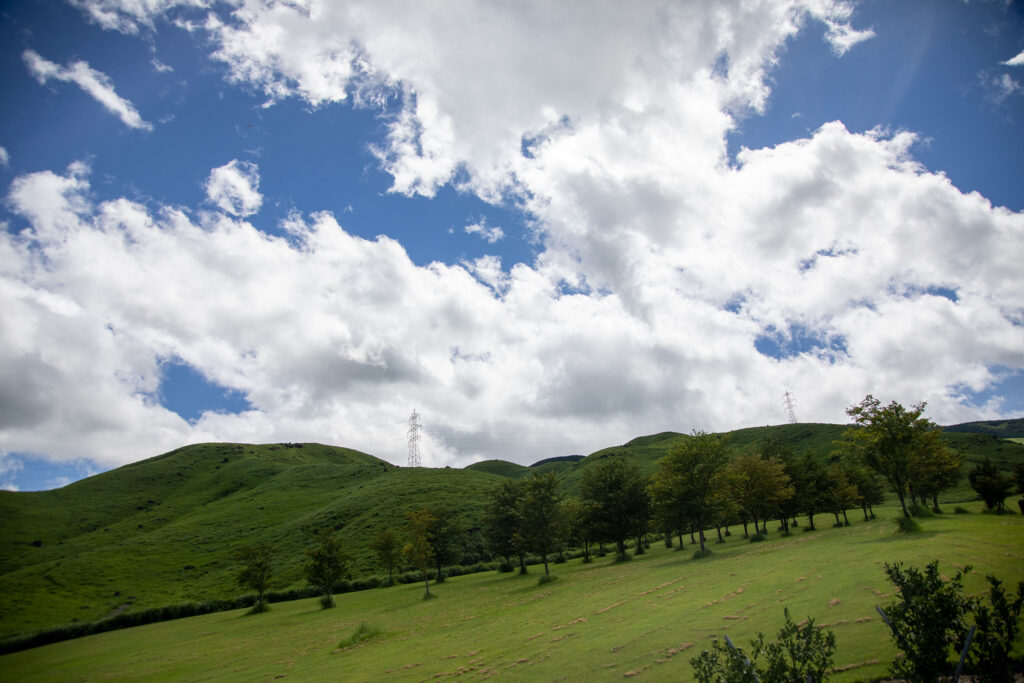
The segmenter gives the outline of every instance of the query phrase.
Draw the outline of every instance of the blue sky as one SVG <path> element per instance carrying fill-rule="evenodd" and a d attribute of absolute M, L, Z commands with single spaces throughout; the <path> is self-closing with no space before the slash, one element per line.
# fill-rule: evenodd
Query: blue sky
<path fill-rule="evenodd" d="M 423 462 L 437 467 L 496 457 L 522 462 L 591 450 L 664 429 L 727 429 L 784 422 L 783 391 L 793 392 L 800 420 L 836 422 L 867 393 L 907 402 L 928 401 L 930 417 L 941 423 L 1024 415 L 1024 301 L 1018 270 L 1023 256 L 1024 14 L 1020 2 L 757 2 L 744 5 L 530 3 L 506 7 L 468 1 L 444 12 L 408 3 L 232 3 L 80 1 L 7 5 L 0 28 L 0 181 L 4 188 L 0 253 L 0 486 L 25 490 L 47 488 L 198 441 L 316 441 L 358 448 L 400 464 L 406 460 L 405 423 L 413 407 L 424 417 Z"/>

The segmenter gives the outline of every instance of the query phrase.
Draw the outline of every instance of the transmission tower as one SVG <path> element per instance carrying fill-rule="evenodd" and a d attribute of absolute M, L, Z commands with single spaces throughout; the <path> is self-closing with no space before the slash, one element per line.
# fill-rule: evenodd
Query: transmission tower
<path fill-rule="evenodd" d="M 414 409 L 408 421 L 409 426 L 408 433 L 408 446 L 409 450 L 408 461 L 408 467 L 419 467 L 421 464 L 420 460 L 419 447 L 421 425 L 419 421 L 420 417 L 417 411 Z"/>
<path fill-rule="evenodd" d="M 787 416 L 789 424 L 797 424 L 797 419 L 795 413 L 795 400 L 790 392 L 787 389 L 784 394 L 784 399 L 783 403 Z"/>

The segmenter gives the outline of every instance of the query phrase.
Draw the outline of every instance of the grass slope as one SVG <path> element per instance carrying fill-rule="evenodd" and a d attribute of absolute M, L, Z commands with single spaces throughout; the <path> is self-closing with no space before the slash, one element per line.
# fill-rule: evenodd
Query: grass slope
<path fill-rule="evenodd" d="M 314 531 L 323 526 L 335 527 L 356 561 L 352 572 L 357 576 L 374 573 L 372 558 L 364 551 L 377 529 L 402 526 L 405 509 L 444 502 L 459 510 L 469 525 L 479 517 L 483 502 L 482 493 L 499 478 L 482 472 L 441 469 L 401 469 L 357 451 L 309 444 L 255 446 L 206 444 L 182 449 L 78 482 L 55 491 L 0 494 L 0 638 L 78 620 L 96 620 L 124 610 L 137 610 L 189 601 L 237 595 L 235 552 L 240 546 L 267 539 L 279 546 L 281 561 L 274 589 L 302 585 L 303 550 L 310 545 Z"/>
<path fill-rule="evenodd" d="M 334 526 L 355 562 L 351 568 L 354 578 L 380 573 L 366 547 L 379 529 L 403 527 L 405 511 L 429 504 L 445 504 L 455 509 L 471 534 L 470 546 L 480 547 L 479 525 L 488 490 L 503 477 L 557 471 L 564 493 L 577 495 L 583 471 L 608 458 L 625 457 L 650 475 L 670 447 L 689 436 L 668 432 L 633 439 L 625 445 L 600 450 L 579 461 L 557 460 L 528 468 L 499 460 L 478 463 L 465 469 L 398 468 L 365 453 L 315 444 L 205 444 L 190 446 L 93 477 L 54 491 L 26 493 L 0 492 L 0 639 L 72 622 L 98 620 L 119 612 L 237 596 L 235 552 L 242 545 L 267 540 L 279 546 L 281 562 L 273 587 L 274 591 L 303 586 L 303 550 L 310 545 L 316 528 Z M 729 448 L 738 453 L 771 436 L 801 453 L 827 460 L 832 443 L 845 429 L 839 425 L 801 424 L 745 429 L 730 433 Z M 989 456 L 1005 471 L 1024 459 L 1024 446 L 983 434 L 948 433 L 943 438 L 966 455 L 967 467 Z M 958 502 L 976 498 L 965 480 L 939 501 Z"/>
<path fill-rule="evenodd" d="M 972 422 L 943 427 L 944 432 L 958 432 L 987 434 L 1001 438 L 1024 438 L 1024 418 L 1015 419 Z"/>
<path fill-rule="evenodd" d="M 761 630 L 774 637 L 787 605 L 796 620 L 809 616 L 837 633 L 836 683 L 879 679 L 895 652 L 874 607 L 892 601 L 892 588 L 885 578 L 881 563 L 899 561 L 920 567 L 935 558 L 946 575 L 967 563 L 975 567 L 966 582 L 968 592 L 980 592 L 986 572 L 994 574 L 1011 585 L 1024 578 L 1024 520 L 1021 516 L 945 515 L 923 519 L 924 533 L 903 537 L 893 533 L 894 508 L 880 510 L 880 519 L 783 538 L 773 531 L 764 543 L 750 544 L 737 531 L 708 558 L 693 561 L 691 545 L 680 552 L 655 544 L 648 553 L 623 564 L 610 564 L 610 556 L 584 566 L 578 560 L 552 567 L 559 580 L 538 587 L 536 567 L 529 576 L 492 573 L 459 577 L 431 589 L 439 599 L 423 602 L 421 584 L 339 595 L 337 609 L 321 611 L 315 599 L 275 604 L 268 614 L 249 616 L 237 610 L 97 635 L 0 657 L 5 679 L 24 681 L 81 679 L 268 680 L 276 678 L 370 680 L 422 680 L 461 675 L 538 680 L 621 680 L 624 676 L 652 680 L 691 680 L 689 659 L 725 633 L 743 647 Z M 363 623 L 380 632 L 376 636 L 342 649 Z"/>

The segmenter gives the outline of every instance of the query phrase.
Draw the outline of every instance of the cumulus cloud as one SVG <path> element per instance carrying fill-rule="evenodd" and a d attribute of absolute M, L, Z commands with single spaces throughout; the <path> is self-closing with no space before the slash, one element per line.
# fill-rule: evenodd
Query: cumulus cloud
<path fill-rule="evenodd" d="M 1024 51 L 1010 59 L 1001 63 L 1008 66 L 1024 66 Z"/>
<path fill-rule="evenodd" d="M 9 166 L 10 158 L 9 154 L 4 147 L 0 146 L 0 166 L 6 167 Z"/>
<path fill-rule="evenodd" d="M 500 240 L 504 237 L 504 232 L 500 226 L 489 226 L 484 218 L 470 225 L 465 226 L 464 230 L 466 234 L 474 234 L 478 235 L 488 243 L 493 244 Z"/>
<path fill-rule="evenodd" d="M 726 142 L 737 118 L 763 110 L 778 52 L 800 30 L 822 30 L 839 54 L 863 38 L 845 2 L 798 2 L 587 4 L 541 2 L 519 6 L 468 2 L 448 12 L 386 2 L 313 4 L 238 2 L 230 17 L 208 14 L 203 25 L 230 80 L 262 91 L 270 102 L 293 96 L 315 106 L 348 100 L 371 105 L 392 96 L 388 131 L 375 150 L 397 193 L 429 195 L 449 182 L 488 201 L 510 200 L 526 214 L 539 242 L 537 261 L 505 269 L 495 255 L 456 264 L 417 266 L 395 240 L 354 237 L 330 213 L 292 214 L 285 240 L 239 220 L 259 209 L 258 168 L 236 160 L 211 172 L 206 191 L 223 214 L 141 206 L 123 198 L 94 204 L 85 167 L 20 176 L 7 197 L 29 228 L 0 240 L 0 303 L 16 323 L 0 330 L 0 389 L 21 415 L 0 433 L 0 448 L 122 462 L 194 440 L 315 440 L 349 445 L 404 463 L 405 421 L 414 406 L 425 416 L 424 463 L 437 465 L 498 456 L 523 462 L 593 449 L 662 429 L 724 429 L 783 421 L 782 390 L 794 391 L 803 421 L 843 421 L 845 407 L 868 393 L 907 402 L 930 401 L 930 415 L 945 423 L 981 417 L 983 409 L 964 395 L 994 386 L 1001 368 L 1024 368 L 1024 296 L 1017 285 L 1024 248 L 1024 217 L 957 188 L 915 161 L 913 132 L 852 131 L 836 120 L 798 140 L 728 156 Z M 207 413 L 190 425 L 155 400 L 165 358 L 182 359 L 215 384 L 241 392 L 253 408 L 237 415 Z M 168 5 L 80 1 L 121 31 L 143 26 Z M 756 349 L 763 338 L 778 339 L 785 352 L 773 358 Z"/>
<path fill-rule="evenodd" d="M 212 170 L 205 185 L 208 200 L 223 211 L 238 216 L 248 216 L 258 212 L 262 204 L 262 195 L 258 192 L 259 182 L 258 168 L 256 164 L 234 160 Z"/>
<path fill-rule="evenodd" d="M 74 83 L 128 126 L 136 129 L 151 130 L 153 125 L 143 120 L 133 104 L 116 93 L 112 81 L 107 75 L 92 68 L 84 61 L 76 61 L 65 67 L 45 59 L 33 50 L 27 50 L 21 55 L 30 72 L 41 85 L 51 80 Z"/>

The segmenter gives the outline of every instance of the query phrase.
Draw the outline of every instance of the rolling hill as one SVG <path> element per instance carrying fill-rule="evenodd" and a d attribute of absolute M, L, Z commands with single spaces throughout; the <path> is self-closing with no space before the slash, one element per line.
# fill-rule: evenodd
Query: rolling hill
<path fill-rule="evenodd" d="M 122 612 L 237 595 L 235 553 L 239 547 L 264 539 L 278 546 L 280 561 L 274 587 L 277 591 L 303 585 L 303 554 L 318 527 L 333 526 L 354 558 L 354 577 L 380 573 L 365 548 L 378 530 L 403 526 L 405 511 L 429 504 L 445 504 L 456 510 L 470 533 L 464 562 L 476 562 L 482 551 L 479 526 L 487 491 L 504 477 L 524 477 L 534 472 L 557 471 L 564 494 L 576 494 L 583 471 L 609 458 L 625 457 L 649 474 L 672 445 L 689 436 L 668 432 L 634 439 L 625 444 L 600 450 L 582 459 L 571 457 L 543 461 L 531 467 L 491 460 L 460 469 L 398 468 L 370 455 L 348 449 L 314 444 L 203 444 L 185 447 L 50 491 L 0 494 L 0 640 L 73 621 L 92 621 Z M 729 448 L 740 452 L 771 436 L 798 452 L 826 459 L 842 425 L 799 424 L 738 430 L 729 434 Z M 989 456 L 1004 470 L 1024 460 L 1024 446 L 983 433 L 945 433 L 948 444 L 964 453 L 968 465 Z M 941 499 L 955 502 L 975 498 L 965 481 Z"/>

